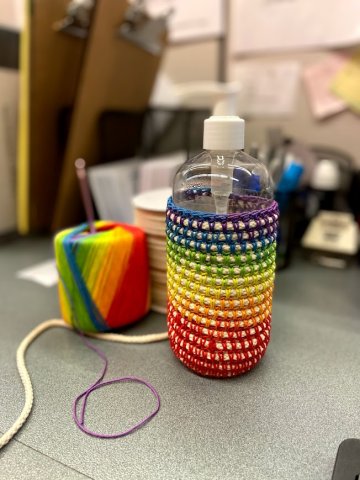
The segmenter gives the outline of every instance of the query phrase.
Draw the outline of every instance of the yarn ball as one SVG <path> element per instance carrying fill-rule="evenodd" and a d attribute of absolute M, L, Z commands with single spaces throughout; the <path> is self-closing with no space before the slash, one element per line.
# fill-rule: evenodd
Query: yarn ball
<path fill-rule="evenodd" d="M 247 211 L 225 215 L 193 211 L 178 206 L 169 198 L 166 218 L 168 311 L 167 320 L 170 345 L 177 358 L 186 366 L 198 374 L 211 377 L 229 377 L 239 375 L 253 368 L 265 354 L 270 339 L 272 300 L 275 273 L 276 241 L 279 214 L 276 202 L 258 197 L 234 197 L 230 199 L 233 206 Z"/>
<path fill-rule="evenodd" d="M 59 274 L 59 298 L 62 315 L 65 321 L 80 331 L 89 332 L 98 332 L 116 329 L 134 322 L 142 317 L 148 312 L 150 295 L 149 289 L 148 259 L 145 233 L 138 227 L 107 221 L 95 221 L 96 233 L 90 234 L 87 223 L 61 231 L 55 237 L 54 241 L 56 261 Z"/>

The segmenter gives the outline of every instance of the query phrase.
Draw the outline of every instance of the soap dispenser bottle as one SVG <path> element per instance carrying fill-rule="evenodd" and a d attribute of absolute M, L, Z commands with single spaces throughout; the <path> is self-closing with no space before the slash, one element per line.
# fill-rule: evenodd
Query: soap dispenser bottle
<path fill-rule="evenodd" d="M 270 174 L 263 162 L 244 153 L 244 120 L 235 115 L 233 95 L 220 95 L 213 114 L 204 124 L 204 151 L 181 166 L 175 176 L 172 196 L 168 201 L 166 220 L 167 245 L 168 329 L 171 348 L 182 363 L 200 375 L 215 377 L 230 377 L 246 372 L 255 366 L 265 353 L 270 337 L 272 298 L 275 271 L 276 237 L 279 216 L 277 204 L 273 198 L 273 186 Z"/>

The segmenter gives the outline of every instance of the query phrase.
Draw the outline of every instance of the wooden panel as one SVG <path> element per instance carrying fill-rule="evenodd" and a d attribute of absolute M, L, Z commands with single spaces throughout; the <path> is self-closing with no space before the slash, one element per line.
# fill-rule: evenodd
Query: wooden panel
<path fill-rule="evenodd" d="M 78 221 L 81 213 L 81 205 L 78 187 L 74 169 L 74 162 L 77 157 L 84 157 L 89 165 L 99 161 L 100 154 L 98 146 L 98 120 L 101 113 L 105 110 L 114 110 L 118 109 L 136 111 L 144 109 L 147 105 L 159 64 L 160 58 L 146 52 L 124 39 L 117 37 L 116 30 L 122 20 L 127 4 L 126 0 L 98 0 L 90 34 L 87 43 L 87 47 L 73 114 L 63 168 L 53 227 L 58 229 Z"/>
<path fill-rule="evenodd" d="M 30 158 L 29 176 L 30 180 L 30 196 L 29 200 L 30 216 L 30 231 L 40 231 L 49 229 L 53 217 L 64 146 L 59 145 L 58 126 L 59 113 L 62 108 L 71 106 L 74 102 L 86 41 L 65 34 L 54 31 L 52 27 L 54 23 L 64 17 L 68 0 L 34 0 L 32 4 L 30 50 L 30 144 L 29 148 Z"/>

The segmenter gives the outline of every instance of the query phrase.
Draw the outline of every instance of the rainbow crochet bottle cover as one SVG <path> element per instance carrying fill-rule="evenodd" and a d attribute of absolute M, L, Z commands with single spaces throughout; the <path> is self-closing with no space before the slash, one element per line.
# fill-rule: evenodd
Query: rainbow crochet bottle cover
<path fill-rule="evenodd" d="M 149 286 L 148 261 L 145 234 L 141 229 L 133 226 L 104 221 L 99 221 L 95 224 L 97 232 L 90 235 L 86 224 L 59 232 L 54 239 L 56 259 L 60 279 L 59 284 L 59 294 L 61 310 L 64 320 L 79 330 L 87 332 L 105 331 L 118 328 L 133 322 L 145 315 L 149 309 Z"/>
<path fill-rule="evenodd" d="M 274 200 L 273 183 L 270 174 L 263 161 L 245 153 L 245 121 L 236 115 L 237 105 L 237 88 L 232 84 L 224 84 L 212 90 L 217 100 L 212 116 L 204 121 L 203 151 L 186 161 L 177 171 L 173 183 L 173 193 L 168 202 L 166 226 L 167 239 L 168 325 L 170 344 L 175 354 L 185 366 L 202 375 L 216 377 L 228 377 L 242 374 L 255 366 L 265 353 L 270 337 L 272 296 L 274 279 L 278 207 Z"/>
<path fill-rule="evenodd" d="M 215 377 L 228 377 L 238 375 L 252 369 L 264 355 L 270 339 L 272 297 L 274 282 L 278 209 L 275 201 L 263 201 L 260 197 L 232 199 L 233 204 L 238 203 L 240 212 L 245 201 L 247 207 L 244 212 L 221 215 L 190 210 L 177 206 L 171 197 L 168 202 L 166 225 L 167 238 L 168 310 L 167 321 L 171 348 L 180 361 L 198 374 Z"/>

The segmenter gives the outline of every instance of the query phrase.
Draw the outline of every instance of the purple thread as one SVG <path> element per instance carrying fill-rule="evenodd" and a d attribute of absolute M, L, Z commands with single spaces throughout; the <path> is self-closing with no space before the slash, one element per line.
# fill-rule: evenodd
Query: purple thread
<path fill-rule="evenodd" d="M 133 432 L 151 420 L 158 412 L 160 408 L 160 396 L 154 387 L 148 382 L 140 378 L 133 376 L 119 377 L 106 382 L 102 382 L 108 367 L 108 360 L 105 354 L 98 348 L 86 339 L 85 335 L 75 326 L 78 324 L 75 313 L 73 311 L 74 319 L 74 330 L 81 338 L 84 344 L 98 355 L 104 361 L 104 366 L 101 374 L 94 384 L 87 388 L 86 390 L 76 397 L 73 403 L 73 411 L 72 415 L 75 423 L 80 430 L 89 435 L 98 438 L 118 438 L 123 437 Z M 130 381 L 142 384 L 149 388 L 155 397 L 157 402 L 156 406 L 153 412 L 129 429 L 117 434 L 103 434 L 91 431 L 84 425 L 87 402 L 89 395 L 95 390 L 104 386 L 115 383 L 125 382 L 126 381 Z M 73 308 L 72 298 L 65 283 L 64 283 L 61 275 L 59 271 L 59 278 L 63 285 L 72 307 Z M 78 418 L 77 407 L 82 398 L 81 412 L 80 419 Z"/>
<path fill-rule="evenodd" d="M 217 214 L 192 210 L 178 206 L 174 202 L 172 197 L 169 198 L 167 204 L 168 218 L 172 214 L 179 216 L 185 216 L 189 219 L 189 223 L 195 220 L 209 221 L 212 229 L 215 222 L 232 221 L 230 222 L 241 221 L 246 223 L 252 220 L 257 221 L 264 216 L 274 215 L 274 214 L 278 215 L 278 210 L 277 201 L 260 197 L 248 196 L 232 196 L 230 199 L 233 205 L 240 209 L 242 204 L 245 204 L 252 209 L 239 212 L 240 213 Z M 195 198 L 194 193 L 192 198 Z"/>
<path fill-rule="evenodd" d="M 102 381 L 107 371 L 108 365 L 108 360 L 105 354 L 93 344 L 86 340 L 85 335 L 78 331 L 77 333 L 80 335 L 85 345 L 99 356 L 103 360 L 104 364 L 100 377 L 89 387 L 76 397 L 73 403 L 73 419 L 78 428 L 87 434 L 97 438 L 116 438 L 123 437 L 133 432 L 144 425 L 154 417 L 158 412 L 160 408 L 160 396 L 153 386 L 148 382 L 140 378 L 133 376 L 118 377 L 104 382 Z M 98 433 L 89 429 L 84 425 L 85 421 L 85 415 L 88 397 L 94 391 L 105 386 L 128 381 L 142 384 L 149 388 L 156 399 L 156 406 L 152 413 L 151 413 L 142 420 L 130 428 L 122 432 L 111 434 Z M 79 419 L 78 412 L 78 404 L 82 399 L 81 410 Z"/>

